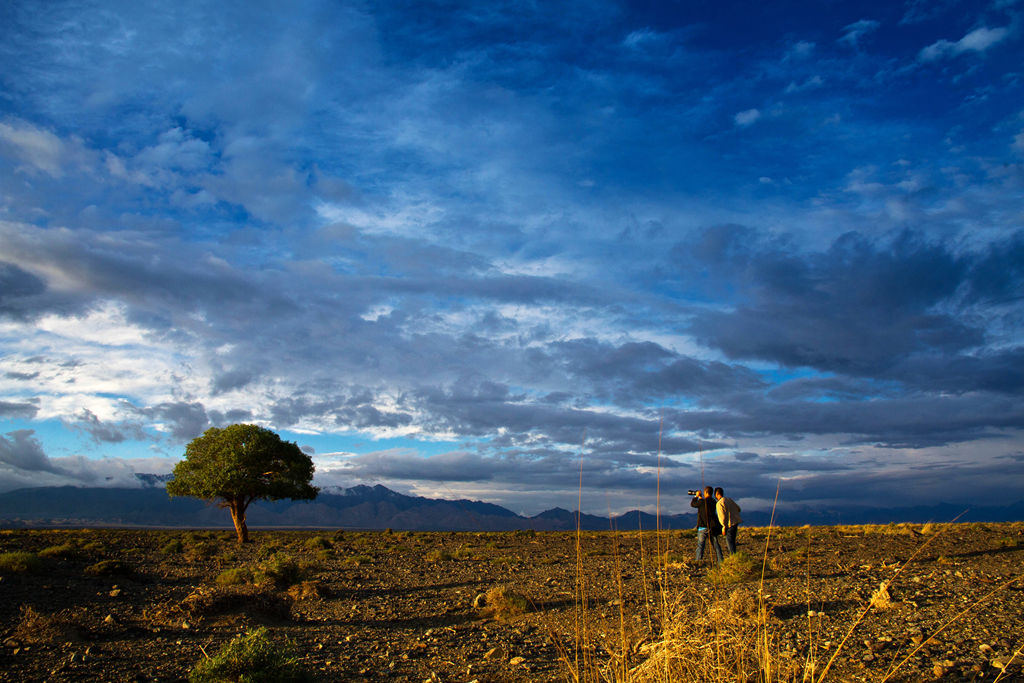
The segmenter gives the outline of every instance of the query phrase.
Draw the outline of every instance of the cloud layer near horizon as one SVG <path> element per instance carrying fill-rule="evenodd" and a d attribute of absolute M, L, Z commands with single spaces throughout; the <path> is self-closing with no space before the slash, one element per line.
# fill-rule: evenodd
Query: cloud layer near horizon
<path fill-rule="evenodd" d="M 184 5 L 173 14 L 151 4 L 15 3 L 4 8 L 0 34 L 0 404 L 0 489 L 54 481 L 120 481 L 126 448 L 172 457 L 207 426 L 254 420 L 313 444 L 324 482 L 374 481 L 429 495 L 470 495 L 533 511 L 564 503 L 578 483 L 580 454 L 592 508 L 649 506 L 658 468 L 672 488 L 714 477 L 752 502 L 768 500 L 781 477 L 791 500 L 829 506 L 860 500 L 864 486 L 914 503 L 965 498 L 963 483 L 1000 479 L 999 501 L 1024 498 L 1022 425 L 1024 276 L 1024 100 L 1019 70 L 1020 14 L 1013 4 L 987 10 L 890 5 L 841 9 L 792 4 L 726 14 L 644 9 L 613 3 L 524 8 L 304 2 L 282 12 L 272 4 Z"/>

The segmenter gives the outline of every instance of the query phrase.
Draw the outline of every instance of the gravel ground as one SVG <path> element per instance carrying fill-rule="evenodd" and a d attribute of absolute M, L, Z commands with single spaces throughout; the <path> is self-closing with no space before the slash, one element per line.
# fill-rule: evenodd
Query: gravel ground
<path fill-rule="evenodd" d="M 582 533 L 557 532 L 457 533 L 254 530 L 252 543 L 238 547 L 230 532 L 146 530 L 0 530 L 0 553 L 42 553 L 34 569 L 0 568 L 1 681 L 169 681 L 186 679 L 191 668 L 245 630 L 264 625 L 277 643 L 288 642 L 317 680 L 374 681 L 570 681 L 572 668 L 561 660 L 593 662 L 596 672 L 610 660 L 609 652 L 628 652 L 628 666 L 639 665 L 676 614 L 693 616 L 738 592 L 768 605 L 768 626 L 776 653 L 796 661 L 815 660 L 818 672 L 838 649 L 827 680 L 882 680 L 892 664 L 918 648 L 890 680 L 1023 680 L 1024 615 L 1024 523 L 780 528 L 740 529 L 740 551 L 757 560 L 756 577 L 723 586 L 709 581 L 710 566 L 693 561 L 693 532 Z M 528 611 L 504 613 L 483 595 L 500 586 L 526 598 Z M 243 583 L 222 586 L 216 579 L 232 568 Z M 893 581 L 865 615 L 865 609 L 883 582 Z"/>

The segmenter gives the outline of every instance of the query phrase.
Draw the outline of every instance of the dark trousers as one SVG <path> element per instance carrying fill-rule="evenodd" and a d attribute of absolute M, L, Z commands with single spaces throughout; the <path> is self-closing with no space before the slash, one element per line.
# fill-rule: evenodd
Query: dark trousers
<path fill-rule="evenodd" d="M 731 555 L 736 553 L 736 538 L 738 527 L 738 525 L 734 525 L 726 528 L 724 533 L 726 541 L 728 552 Z"/>

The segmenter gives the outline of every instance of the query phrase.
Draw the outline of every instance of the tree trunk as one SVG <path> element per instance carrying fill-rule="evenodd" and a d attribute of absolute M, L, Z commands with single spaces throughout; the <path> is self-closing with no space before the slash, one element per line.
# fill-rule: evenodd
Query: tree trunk
<path fill-rule="evenodd" d="M 245 502 L 239 500 L 229 501 L 229 508 L 235 528 L 239 544 L 243 544 L 248 542 L 248 532 L 245 517 L 247 505 Z"/>

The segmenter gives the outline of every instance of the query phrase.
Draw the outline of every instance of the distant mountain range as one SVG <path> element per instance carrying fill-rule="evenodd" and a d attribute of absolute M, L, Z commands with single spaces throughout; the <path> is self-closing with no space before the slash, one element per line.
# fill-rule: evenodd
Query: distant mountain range
<path fill-rule="evenodd" d="M 348 488 L 334 488 L 321 492 L 314 501 L 257 501 L 250 506 L 246 519 L 251 527 L 296 527 L 452 531 L 571 530 L 577 529 L 577 513 L 557 507 L 527 518 L 500 506 L 471 500 L 442 500 L 401 494 L 382 486 L 361 485 Z M 63 487 L 26 488 L 0 494 L 0 526 L 122 526 L 198 528 L 231 526 L 229 513 L 213 504 L 190 498 L 169 498 L 163 487 L 170 475 L 140 475 L 140 488 L 93 488 Z M 776 525 L 949 521 L 965 510 L 952 505 L 938 505 L 925 508 L 845 508 L 841 510 L 791 509 L 776 515 Z M 635 510 L 611 518 L 586 514 L 579 516 L 579 527 L 585 530 L 620 530 L 655 529 L 658 522 L 654 515 Z M 1012 521 L 1024 519 L 1024 502 L 1008 507 L 982 507 L 970 509 L 959 521 Z M 688 508 L 685 514 L 661 514 L 660 523 L 662 529 L 686 529 L 695 527 L 696 515 Z M 744 524 L 765 525 L 770 521 L 768 513 L 744 512 Z"/>

